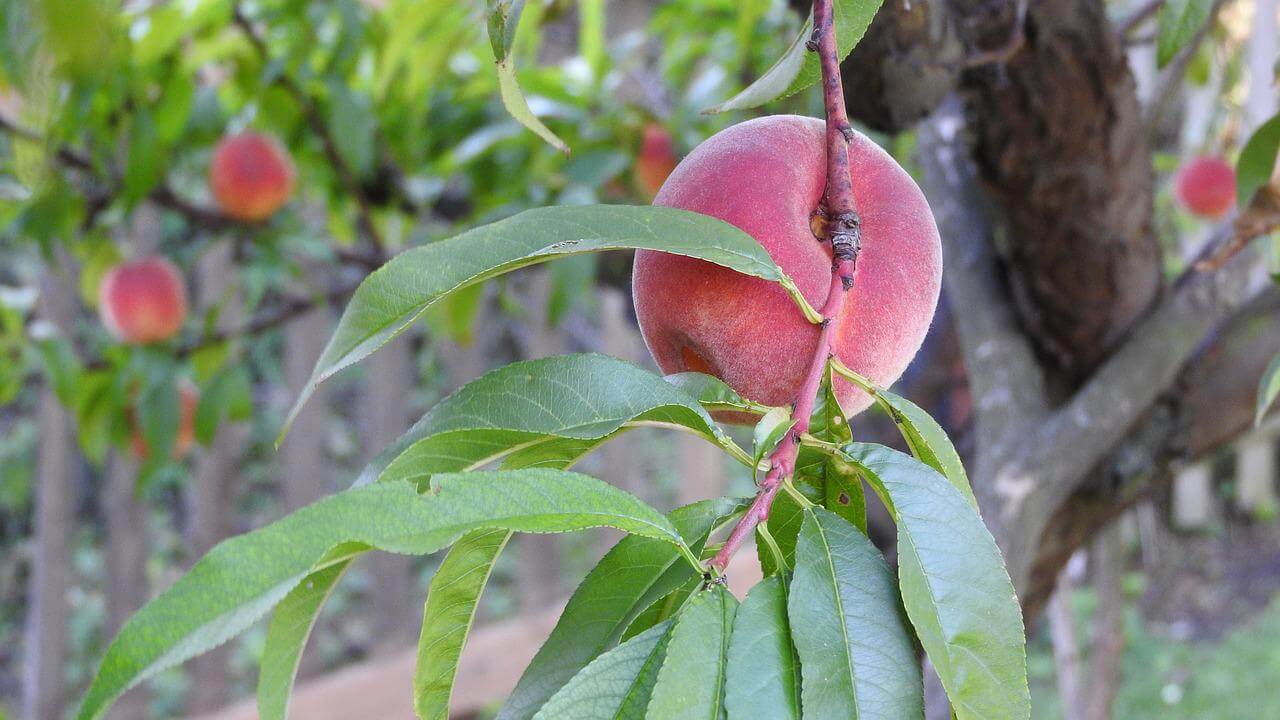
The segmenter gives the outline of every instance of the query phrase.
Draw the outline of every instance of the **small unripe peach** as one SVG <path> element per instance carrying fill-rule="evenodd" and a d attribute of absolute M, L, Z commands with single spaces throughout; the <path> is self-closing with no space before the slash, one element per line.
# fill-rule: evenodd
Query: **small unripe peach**
<path fill-rule="evenodd" d="M 180 408 L 179 426 L 171 452 L 171 459 L 178 460 L 185 456 L 193 445 L 195 436 L 194 425 L 200 395 L 192 383 L 184 381 L 178 385 Z M 132 427 L 131 447 L 134 454 L 140 460 L 147 460 L 151 452 L 131 411 L 129 420 Z"/>
<path fill-rule="evenodd" d="M 272 138 L 254 132 L 245 132 L 223 138 L 215 149 L 210 167 L 209 181 L 212 192 L 219 205 L 226 214 L 242 221 L 253 222 L 265 220 L 282 207 L 292 195 L 295 177 L 293 164 L 284 148 Z"/>
<path fill-rule="evenodd" d="M 1175 196 L 1180 205 L 1189 212 L 1204 219 L 1215 220 L 1224 217 L 1236 206 L 1236 178 L 1234 168 L 1220 157 L 1202 156 L 1193 159 L 1180 168 L 1175 179 Z"/>
<path fill-rule="evenodd" d="M 784 405 L 794 400 L 817 345 L 819 327 L 807 321 L 780 285 L 689 257 L 650 251 L 636 252 L 633 291 L 639 324 L 649 349 L 663 372 L 698 371 L 714 374 L 744 396 L 769 405 Z M 776 116 L 756 119 L 726 129 L 703 142 L 679 164 L 656 197 L 654 204 L 691 210 L 724 220 L 752 235 L 791 278 L 811 305 L 821 308 L 831 287 L 832 252 L 830 243 L 816 239 L 810 221 L 825 188 L 825 123 L 809 117 Z M 833 338 L 834 351 L 845 364 L 883 386 L 896 381 L 919 348 L 932 319 L 940 291 L 942 259 L 939 234 L 927 202 L 916 184 L 897 162 L 867 137 L 856 133 L 849 146 L 851 179 L 857 210 L 861 217 L 861 247 L 851 288 Z M 849 415 L 867 408 L 872 398 L 843 380 L 837 380 L 837 396 Z"/>
<path fill-rule="evenodd" d="M 642 141 L 634 167 L 634 178 L 636 186 L 650 199 L 654 197 L 678 163 L 674 150 L 673 139 L 666 129 L 655 123 L 649 123 L 643 130 Z"/>
<path fill-rule="evenodd" d="M 118 341 L 133 344 L 142 344 L 170 339 L 180 331 L 187 312 L 187 300 L 185 284 L 177 267 L 161 256 L 122 263 L 111 269 L 102 279 L 99 289 L 99 312 L 103 323 Z"/>

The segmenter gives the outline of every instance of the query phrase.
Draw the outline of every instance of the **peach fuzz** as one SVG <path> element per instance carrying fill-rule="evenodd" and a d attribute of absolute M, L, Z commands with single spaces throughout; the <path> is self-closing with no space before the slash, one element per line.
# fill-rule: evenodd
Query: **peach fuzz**
<path fill-rule="evenodd" d="M 808 322 L 780 285 L 692 258 L 650 251 L 636 252 L 632 292 L 641 329 L 651 353 L 664 372 L 699 371 L 716 375 L 744 396 L 771 406 L 793 402 L 817 343 L 819 327 Z M 830 288 L 832 259 L 830 243 L 817 241 L 809 224 L 825 185 L 824 122 L 800 116 L 771 116 L 737 124 L 707 139 L 681 162 L 659 192 L 653 204 L 700 212 L 729 222 L 756 238 L 815 308 L 822 305 Z M 940 293 L 942 258 L 939 234 L 929 207 L 918 186 L 895 160 L 868 138 L 856 132 L 850 146 L 850 166 L 854 197 L 862 222 L 862 247 L 841 321 L 834 331 L 833 347 L 842 362 L 881 385 L 888 386 L 899 377 L 920 347 L 931 321 Z M 871 397 L 845 381 L 837 380 L 837 395 L 849 416 L 869 407 Z"/>
<path fill-rule="evenodd" d="M 1175 196 L 1179 204 L 1190 213 L 1203 219 L 1216 220 L 1226 216 L 1236 205 L 1236 178 L 1234 168 L 1220 157 L 1202 156 L 1193 159 L 1180 168 L 1175 178 Z"/>
<path fill-rule="evenodd" d="M 257 133 L 246 132 L 222 138 L 215 149 L 210 167 L 209 180 L 211 190 L 221 209 L 228 215 L 241 221 L 257 222 L 267 219 L 284 205 L 292 195 L 295 178 L 294 166 L 287 153 L 274 139 Z"/>
<path fill-rule="evenodd" d="M 187 300 L 185 284 L 178 268 L 165 258 L 153 257 L 123 263 L 114 267 L 104 276 L 99 287 L 99 312 L 103 323 L 118 341 L 133 344 L 143 344 L 170 339 L 179 332 L 186 316 Z"/>

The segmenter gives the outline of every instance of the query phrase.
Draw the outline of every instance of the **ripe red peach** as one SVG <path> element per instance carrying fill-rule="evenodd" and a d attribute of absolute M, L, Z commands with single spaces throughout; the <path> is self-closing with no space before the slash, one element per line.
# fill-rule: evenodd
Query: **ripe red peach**
<path fill-rule="evenodd" d="M 1201 218 L 1213 220 L 1222 218 L 1234 209 L 1236 201 L 1236 178 L 1234 168 L 1220 157 L 1202 156 L 1193 159 L 1180 168 L 1175 179 L 1175 196 L 1180 205 L 1189 212 Z"/>
<path fill-rule="evenodd" d="M 176 335 L 184 322 L 187 310 L 187 295 L 184 281 L 177 267 L 163 257 L 152 257 L 118 264 L 103 277 L 99 288 L 99 309 L 101 320 L 116 339 L 129 344 L 142 344 L 166 340 Z"/>
<path fill-rule="evenodd" d="M 669 132 L 657 123 L 649 123 L 643 130 L 641 147 L 638 152 L 634 168 L 634 178 L 636 186 L 650 199 L 654 197 L 678 163 L 678 159 L 675 154 L 673 140 Z"/>
<path fill-rule="evenodd" d="M 215 149 L 210 167 L 209 181 L 212 192 L 220 207 L 227 215 L 246 222 L 258 222 L 270 217 L 288 201 L 294 189 L 295 172 L 292 162 L 284 148 L 272 138 L 258 133 L 245 132 L 223 138 Z"/>
<path fill-rule="evenodd" d="M 793 402 L 814 351 L 820 328 L 808 322 L 779 285 L 692 258 L 650 251 L 636 252 L 632 291 L 640 326 L 651 353 L 664 372 L 701 371 L 717 376 L 744 396 L 771 406 Z M 690 210 L 725 220 L 752 235 L 791 278 L 811 305 L 822 307 L 831 284 L 831 243 L 818 241 L 811 228 L 811 217 L 825 189 L 824 123 L 811 117 L 771 116 L 734 125 L 703 142 L 679 164 L 658 194 L 653 204 Z M 939 234 L 929 207 L 919 187 L 894 159 L 865 136 L 855 133 L 849 149 L 853 191 L 862 222 L 862 248 L 843 315 L 834 332 L 833 347 L 842 362 L 885 387 L 896 380 L 919 349 L 932 319 L 940 291 L 942 258 Z M 849 415 L 867 408 L 872 398 L 843 380 L 837 380 L 837 395 Z"/>
<path fill-rule="evenodd" d="M 195 437 L 194 422 L 200 396 L 195 386 L 189 382 L 179 382 L 180 417 L 178 431 L 170 454 L 172 459 L 179 460 L 189 452 L 194 442 Z M 132 412 L 130 412 L 129 422 L 132 427 L 131 446 L 134 455 L 140 460 L 149 459 L 150 451 Z"/>

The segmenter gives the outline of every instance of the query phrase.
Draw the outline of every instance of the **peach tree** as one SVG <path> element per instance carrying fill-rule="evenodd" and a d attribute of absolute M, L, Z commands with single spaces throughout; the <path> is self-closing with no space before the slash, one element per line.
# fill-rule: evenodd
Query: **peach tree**
<path fill-rule="evenodd" d="M 634 249 L 649 278 L 637 285 L 637 304 L 658 300 L 663 316 L 645 328 L 666 378 L 602 354 L 565 355 L 516 363 L 489 372 L 438 403 L 365 469 L 352 486 L 264 528 L 224 541 L 127 623 L 109 648 L 78 712 L 84 720 L 101 717 L 122 692 L 165 668 L 208 651 L 270 614 L 258 686 L 260 717 L 283 719 L 303 648 L 327 597 L 355 561 L 371 552 L 426 554 L 448 549 L 427 593 L 412 693 L 420 718 L 445 718 L 460 655 L 490 572 L 512 533 L 566 533 L 606 525 L 628 533 L 585 578 L 500 713 L 499 718 L 908 718 L 924 716 L 922 648 L 959 718 L 1026 718 L 1030 716 L 1022 616 L 997 546 L 983 523 L 958 454 L 938 424 L 913 403 L 887 390 L 919 344 L 938 293 L 937 233 L 922 197 L 905 173 L 848 125 L 837 65 L 868 25 L 877 3 L 822 0 L 786 58 L 730 104 L 753 106 L 821 80 L 827 122 L 780 120 L 794 134 L 724 161 L 697 149 L 687 162 L 707 164 L 707 178 L 679 167 L 653 206 L 570 206 L 538 208 L 400 254 L 370 274 L 357 289 L 288 420 L 294 419 L 318 384 L 375 352 L 452 294 L 499 275 L 538 263 L 605 250 Z M 665 514 L 606 482 L 572 471 L 574 463 L 630 428 L 656 426 L 701 437 L 747 467 L 759 480 L 751 498 L 708 498 Z M 491 2 L 489 28 L 505 105 L 549 142 L 559 141 L 527 111 L 507 56 L 522 2 Z M 678 312 L 682 287 L 660 287 L 679 273 L 706 278 L 724 294 L 709 327 Z M 895 420 L 911 453 L 855 441 L 848 419 L 871 403 Z M 867 537 L 864 487 L 871 488 L 897 525 L 897 573 Z M 726 589 L 724 571 L 735 552 L 754 536 L 765 578 L 739 602 Z M 755 173 L 769 152 L 794 151 L 795 183 Z M 752 447 L 741 447 L 716 420 L 755 423 Z M 664 358 L 657 331 L 683 332 L 684 343 Z M 697 203 L 680 201 L 682 181 L 703 194 Z M 764 200 L 780 196 L 792 203 L 789 217 Z M 756 184 L 735 191 L 731 178 Z"/>

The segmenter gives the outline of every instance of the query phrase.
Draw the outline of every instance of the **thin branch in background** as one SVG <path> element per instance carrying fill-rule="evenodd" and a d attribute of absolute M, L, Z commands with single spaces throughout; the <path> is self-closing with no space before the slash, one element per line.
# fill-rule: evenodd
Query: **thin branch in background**
<path fill-rule="evenodd" d="M 370 241 L 380 248 L 385 245 L 374 223 L 370 202 L 353 171 L 342 155 L 331 132 L 320 115 L 318 108 L 309 95 L 285 71 L 277 74 L 275 82 L 283 88 L 295 100 L 312 131 L 321 141 L 324 154 L 333 168 L 345 192 L 355 200 L 357 207 L 357 219 L 362 231 Z M 244 13 L 239 3 L 233 5 L 233 20 L 246 37 L 264 63 L 270 63 L 272 59 L 265 41 L 258 33 L 253 24 Z"/>
<path fill-rule="evenodd" d="M 815 0 L 813 7 L 814 29 L 808 48 L 818 52 L 821 64 L 826 123 L 826 161 L 827 181 L 822 206 L 815 211 L 825 217 L 833 254 L 832 278 L 826 301 L 821 310 L 823 320 L 811 362 L 794 402 L 793 416 L 795 424 L 769 456 L 769 468 L 754 501 L 710 563 L 721 575 L 734 554 L 762 521 L 766 521 L 777 493 L 793 474 L 802 436 L 807 432 L 820 384 L 832 352 L 831 337 L 845 305 L 845 300 L 853 282 L 854 267 L 860 248 L 860 219 L 855 208 L 849 164 L 848 145 L 854 136 L 846 111 L 834 31 L 832 0 Z"/>
<path fill-rule="evenodd" d="M 1154 16 L 1164 3 L 1164 0 L 1148 0 L 1134 10 L 1130 15 L 1116 23 L 1116 32 L 1122 39 L 1127 37 L 1148 19 Z"/>

